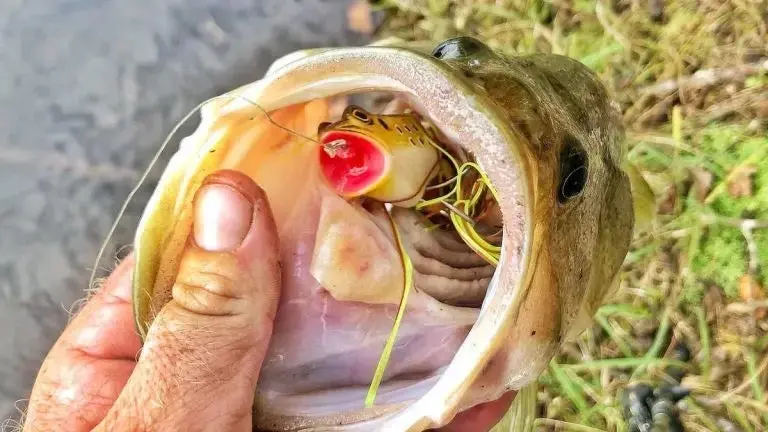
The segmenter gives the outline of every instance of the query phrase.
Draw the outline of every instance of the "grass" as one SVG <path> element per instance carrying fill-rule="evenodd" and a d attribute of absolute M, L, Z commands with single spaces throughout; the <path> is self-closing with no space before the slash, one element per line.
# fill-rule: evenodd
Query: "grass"
<path fill-rule="evenodd" d="M 693 394 L 678 405 L 687 431 L 721 430 L 726 421 L 744 431 L 761 431 L 768 425 L 768 353 L 768 319 L 750 300 L 763 301 L 768 277 L 768 207 L 768 71 L 762 65 L 768 57 L 768 2 L 762 0 L 603 1 L 583 0 L 542 1 L 500 0 L 381 0 L 374 6 L 387 12 L 388 17 L 378 35 L 437 41 L 457 35 L 475 36 L 508 55 L 545 51 L 575 57 L 597 72 L 622 107 L 627 129 L 630 161 L 640 169 L 656 193 L 658 214 L 655 228 L 636 239 L 624 267 L 621 290 L 597 314 L 594 327 L 574 343 L 565 345 L 539 380 L 536 428 L 551 430 L 628 430 L 621 403 L 621 393 L 631 382 L 661 382 L 666 367 L 675 362 L 667 354 L 672 343 L 684 342 L 693 352 L 683 383 Z"/>

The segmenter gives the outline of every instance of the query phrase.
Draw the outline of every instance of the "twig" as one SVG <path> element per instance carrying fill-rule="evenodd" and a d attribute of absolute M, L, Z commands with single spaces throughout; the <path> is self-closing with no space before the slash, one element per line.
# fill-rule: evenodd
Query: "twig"
<path fill-rule="evenodd" d="M 609 369 L 625 369 L 641 367 L 662 366 L 673 366 L 688 369 L 690 365 L 680 361 L 662 358 L 639 358 L 616 358 L 596 360 L 591 362 L 586 362 L 560 365 L 561 368 L 576 372 L 585 371 Z"/>
<path fill-rule="evenodd" d="M 761 401 L 757 401 L 751 398 L 735 394 L 728 397 L 734 400 L 734 402 L 743 405 L 747 405 L 752 408 L 761 413 L 768 413 L 768 405 Z M 710 404 L 715 407 L 722 406 L 722 402 L 718 398 L 710 397 L 705 398 L 701 397 L 696 398 L 701 402 Z M 698 388 L 696 391 L 707 394 L 720 392 L 721 390 L 713 388 Z"/>
<path fill-rule="evenodd" d="M 727 185 L 747 166 L 761 162 L 764 158 L 764 154 L 768 153 L 768 146 L 763 146 L 754 151 L 737 165 L 731 169 L 727 176 L 714 187 L 709 193 L 704 200 L 704 204 L 710 204 L 722 194 L 727 189 Z"/>
<path fill-rule="evenodd" d="M 603 430 L 594 428 L 588 426 L 556 420 L 552 419 L 542 418 L 538 418 L 535 422 L 535 426 L 541 426 L 543 425 L 552 426 L 558 429 L 566 430 L 570 430 L 580 432 L 603 432 Z"/>
<path fill-rule="evenodd" d="M 768 308 L 768 300 L 755 300 L 747 302 L 736 302 L 728 304 L 725 309 L 727 312 L 736 313 L 751 313 L 759 309 Z"/>
<path fill-rule="evenodd" d="M 768 59 L 761 62 L 744 64 L 733 68 L 715 69 L 710 69 L 700 70 L 691 75 L 677 79 L 671 79 L 667 80 L 640 88 L 639 92 L 643 95 L 663 96 L 681 89 L 694 88 L 702 88 L 712 86 L 725 81 L 732 81 L 743 80 L 750 76 L 768 70 Z"/>
<path fill-rule="evenodd" d="M 706 225 L 721 224 L 729 225 L 743 230 L 746 228 L 750 230 L 764 228 L 768 228 L 768 220 L 754 219 L 743 219 L 707 214 L 699 216 L 701 223 Z"/>
<path fill-rule="evenodd" d="M 608 19 L 605 9 L 602 2 L 598 1 L 595 7 L 595 13 L 598 20 L 601 25 L 609 35 L 615 39 L 618 43 L 622 45 L 625 50 L 625 52 L 629 53 L 631 49 L 631 44 L 629 40 L 622 34 L 612 26 Z"/>
<path fill-rule="evenodd" d="M 652 116 L 667 112 L 670 106 L 674 103 L 675 99 L 675 94 L 669 94 L 651 107 L 640 114 L 635 121 L 636 124 L 645 124 Z"/>
<path fill-rule="evenodd" d="M 747 388 L 751 385 L 753 380 L 758 378 L 768 367 L 768 356 L 766 356 L 760 364 L 755 372 L 741 383 L 741 384 L 732 390 L 717 399 L 721 402 L 725 402 L 733 396 L 738 394 Z"/>
<path fill-rule="evenodd" d="M 738 113 L 745 118 L 749 117 L 750 109 L 756 106 L 757 101 L 768 98 L 768 90 L 761 88 L 748 88 L 741 91 L 721 102 L 715 103 L 706 108 L 705 110 L 695 114 L 697 118 L 698 123 L 704 124 L 721 119 L 734 113 Z"/>
<path fill-rule="evenodd" d="M 685 424 L 685 427 L 694 432 L 700 432 L 698 431 L 705 432 L 709 432 L 712 430 L 705 427 L 695 423 L 691 423 L 689 424 Z"/>
<path fill-rule="evenodd" d="M 552 54 L 565 54 L 565 52 L 558 42 L 557 37 L 553 31 L 547 27 L 540 24 L 536 23 L 533 28 L 534 36 L 541 36 L 549 43 L 552 48 Z"/>
<path fill-rule="evenodd" d="M 754 239 L 752 231 L 754 225 L 754 221 L 750 220 L 751 223 L 741 223 L 741 229 L 742 233 L 746 241 L 749 260 L 748 261 L 748 270 L 751 275 L 756 275 L 758 268 L 758 250 L 757 245 Z"/>
<path fill-rule="evenodd" d="M 634 132 L 631 131 L 626 134 L 628 139 L 635 141 L 640 141 L 655 144 L 671 147 L 675 149 L 679 149 L 694 154 L 699 155 L 700 153 L 698 150 L 682 142 L 678 142 L 673 138 L 668 136 Z"/>

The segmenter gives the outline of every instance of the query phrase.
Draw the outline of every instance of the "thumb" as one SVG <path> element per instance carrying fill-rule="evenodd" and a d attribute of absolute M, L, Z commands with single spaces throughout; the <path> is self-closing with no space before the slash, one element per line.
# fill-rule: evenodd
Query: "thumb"
<path fill-rule="evenodd" d="M 234 171 L 224 170 L 213 174 L 206 179 L 195 198 L 193 235 L 181 261 L 171 300 L 158 315 L 149 331 L 139 361 L 125 388 L 100 426 L 103 430 L 251 430 L 251 415 L 255 388 L 271 334 L 279 295 L 280 273 L 277 230 L 265 194 L 248 176 Z"/>

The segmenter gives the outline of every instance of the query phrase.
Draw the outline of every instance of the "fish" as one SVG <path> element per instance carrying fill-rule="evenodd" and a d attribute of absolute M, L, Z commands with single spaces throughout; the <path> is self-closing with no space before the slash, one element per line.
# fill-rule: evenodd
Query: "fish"
<path fill-rule="evenodd" d="M 434 46 L 391 39 L 360 47 L 319 48 L 292 53 L 274 62 L 262 78 L 201 104 L 198 129 L 180 141 L 145 208 L 135 235 L 134 312 L 139 333 L 144 337 L 156 313 L 167 302 L 192 225 L 192 198 L 207 175 L 220 169 L 236 169 L 248 175 L 266 191 L 277 224 L 283 272 L 282 291 L 271 342 L 257 386 L 254 405 L 255 430 L 418 431 L 445 426 L 458 412 L 534 383 L 564 341 L 574 338 L 588 326 L 595 311 L 619 287 L 621 267 L 641 219 L 648 217 L 651 199 L 640 175 L 628 175 L 626 142 L 619 108 L 595 73 L 574 59 L 548 54 L 505 56 L 478 39 L 464 36 L 445 40 Z M 469 154 L 493 187 L 503 228 L 496 261 L 488 262 L 451 229 L 431 229 L 414 207 L 374 205 L 344 196 L 326 179 L 318 156 L 328 150 L 319 125 L 345 120 L 337 108 L 374 93 L 389 95 L 394 111 L 416 113 L 435 130 L 435 138 L 454 154 Z M 373 405 L 365 404 L 367 390 L 404 294 L 410 293 L 393 350 Z M 405 268 L 399 251 L 410 257 L 413 286 L 402 286 Z M 419 165 L 419 182 L 432 162 L 426 157 Z M 384 176 L 408 175 L 395 168 Z"/>

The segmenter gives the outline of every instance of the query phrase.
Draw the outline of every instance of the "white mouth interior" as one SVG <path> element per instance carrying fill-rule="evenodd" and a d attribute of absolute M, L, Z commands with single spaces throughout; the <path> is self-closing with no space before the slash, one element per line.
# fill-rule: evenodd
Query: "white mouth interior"
<path fill-rule="evenodd" d="M 268 126 L 269 131 L 254 137 L 247 153 L 231 150 L 223 167 L 236 168 L 249 174 L 267 192 L 278 227 L 282 254 L 283 288 L 275 327 L 257 390 L 257 409 L 288 416 L 324 416 L 364 409 L 364 400 L 378 361 L 397 312 L 397 304 L 375 304 L 335 300 L 310 273 L 318 226 L 322 215 L 332 209 L 349 228 L 354 259 L 360 256 L 353 248 L 374 240 L 381 249 L 380 256 L 368 252 L 366 265 L 387 265 L 397 250 L 392 234 L 385 229 L 380 216 L 364 212 L 336 195 L 322 180 L 317 163 L 317 144 L 290 134 L 275 126 Z M 414 401 L 423 396 L 435 383 L 444 369 L 451 361 L 477 319 L 481 306 L 459 307 L 441 302 L 420 289 L 417 283 L 410 295 L 408 304 L 386 372 L 376 400 L 376 406 Z M 325 121 L 334 121 L 341 112 L 326 100 L 311 102 L 301 108 L 290 107 L 273 114 L 274 122 L 303 135 L 315 136 L 318 123 L 295 121 L 295 109 L 326 111 Z M 352 98 L 356 105 L 365 105 L 367 99 Z M 402 293 L 402 285 L 391 288 Z"/>

